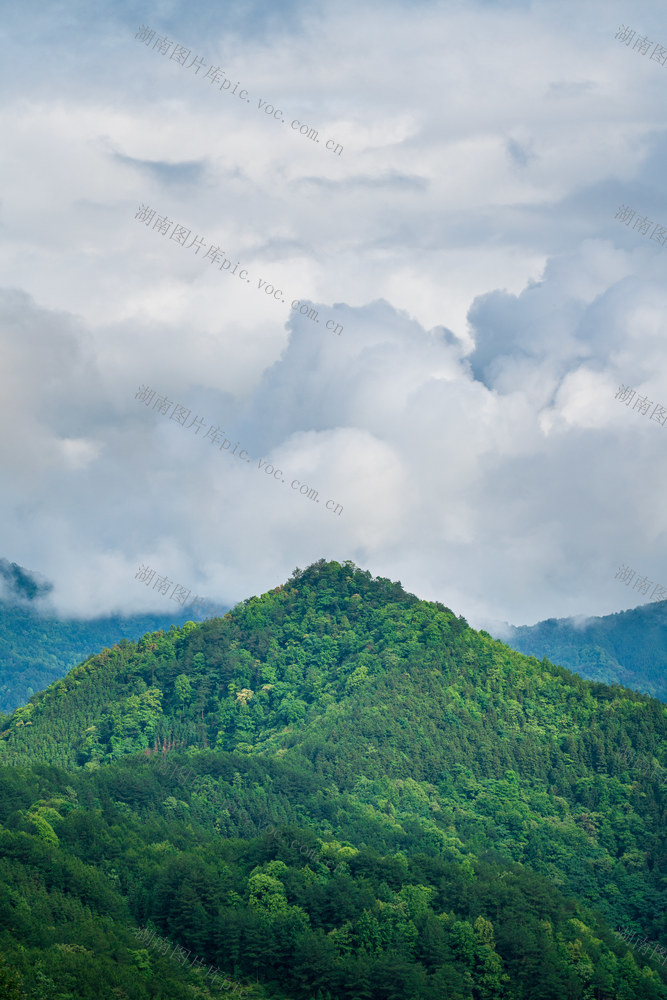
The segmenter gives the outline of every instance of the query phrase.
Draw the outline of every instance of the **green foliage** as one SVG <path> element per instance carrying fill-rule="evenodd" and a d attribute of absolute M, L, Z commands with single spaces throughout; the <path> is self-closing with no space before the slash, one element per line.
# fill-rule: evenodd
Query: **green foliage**
<path fill-rule="evenodd" d="M 75 999 L 208 997 L 202 974 L 138 945 L 133 931 L 149 922 L 166 938 L 248 986 L 250 997 L 439 1000 L 584 1000 L 616 996 L 631 1000 L 667 1000 L 664 969 L 615 938 L 611 928 L 620 924 L 664 941 L 664 793 L 649 772 L 640 774 L 620 752 L 630 747 L 664 766 L 665 708 L 659 702 L 624 689 L 589 683 L 547 662 L 540 664 L 469 628 L 463 619 L 352 566 L 319 562 L 269 594 L 243 602 L 223 619 L 151 634 L 91 658 L 9 719 L 0 749 L 0 951 L 23 977 L 28 995 Z"/>
<path fill-rule="evenodd" d="M 530 626 L 513 627 L 507 641 L 515 650 L 541 658 L 545 657 L 578 673 L 585 678 L 611 684 L 621 684 L 667 701 L 667 601 L 661 601 L 602 617 L 589 618 L 583 623 L 574 623 L 572 619 L 549 619 Z"/>
<path fill-rule="evenodd" d="M 110 647 L 129 639 L 137 639 L 148 631 L 168 630 L 172 623 L 179 625 L 185 621 L 187 615 L 179 609 L 177 614 L 170 609 L 163 615 L 138 615 L 125 618 L 112 616 L 84 620 L 43 617 L 32 609 L 0 601 L 0 713 L 10 712 L 66 673 L 72 667 L 104 647 Z"/>
<path fill-rule="evenodd" d="M 0 955 L 0 996 L 5 1000 L 28 1000 L 23 988 L 23 984 L 22 977 L 14 970 L 10 968 L 4 958 Z"/>
<path fill-rule="evenodd" d="M 47 820 L 40 813 L 35 813 L 31 815 L 29 820 L 36 829 L 39 837 L 47 843 L 58 846 L 59 842 L 57 835 Z"/>

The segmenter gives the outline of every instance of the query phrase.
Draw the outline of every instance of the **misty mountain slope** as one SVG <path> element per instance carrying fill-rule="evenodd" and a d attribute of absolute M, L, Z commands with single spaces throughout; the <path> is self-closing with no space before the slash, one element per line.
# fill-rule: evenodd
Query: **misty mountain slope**
<path fill-rule="evenodd" d="M 570 619 L 549 619 L 530 626 L 512 627 L 509 635 L 503 632 L 503 640 L 520 652 L 540 658 L 545 657 L 574 671 L 588 679 L 612 683 L 619 683 L 667 701 L 667 600 L 601 617 L 587 619 L 581 624 L 576 624 Z"/>
<path fill-rule="evenodd" d="M 0 713 L 12 711 L 29 700 L 35 692 L 41 691 L 87 657 L 124 639 L 138 639 L 147 633 L 183 624 L 192 617 L 192 612 L 165 600 L 165 614 L 107 615 L 89 619 L 62 618 L 54 615 L 45 602 L 54 586 L 39 574 L 0 557 Z"/>
<path fill-rule="evenodd" d="M 64 676 L 67 671 L 90 655 L 115 644 L 124 638 L 136 639 L 148 632 L 169 628 L 172 623 L 181 624 L 189 617 L 179 609 L 179 613 L 161 615 L 107 616 L 87 620 L 65 619 L 40 615 L 30 606 L 17 606 L 0 600 L 0 712 L 10 712 L 55 681 Z"/>
<path fill-rule="evenodd" d="M 9 601 L 19 602 L 28 604 L 46 596 L 53 590 L 53 585 L 49 582 L 21 566 L 4 558 L 0 558 L 0 598 Z"/>

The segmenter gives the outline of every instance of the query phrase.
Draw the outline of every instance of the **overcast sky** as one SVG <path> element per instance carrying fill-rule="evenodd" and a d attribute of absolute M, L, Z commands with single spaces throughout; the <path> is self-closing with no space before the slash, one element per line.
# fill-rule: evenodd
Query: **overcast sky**
<path fill-rule="evenodd" d="M 348 559 L 478 623 L 493 619 L 522 624 L 548 617 L 607 614 L 648 600 L 614 578 L 621 563 L 667 587 L 667 427 L 651 417 L 656 403 L 667 407 L 667 248 L 650 235 L 667 226 L 666 107 L 667 14 L 653 4 L 561 3 L 147 3 L 3 0 L 1 7 L 0 318 L 2 556 L 52 580 L 54 606 L 65 615 L 166 611 L 169 601 L 134 578 L 141 563 L 196 592 L 228 604 L 270 589 L 318 558 Z M 613 398 L 622 383 L 653 404 L 646 414 Z M 637 33 L 628 46 L 614 37 L 622 23 Z M 299 133 L 300 122 L 318 130 L 319 143 Z M 636 213 L 628 224 L 615 217 L 621 205 Z M 155 392 L 149 403 L 135 397 L 141 385 Z M 302 484 L 318 491 L 318 501 L 299 493 Z M 148 43 L 135 37 L 142 27 L 156 34 Z M 166 55 L 155 46 L 158 36 L 169 38 Z M 175 226 L 192 231 L 184 247 Z M 298 312 L 317 309 L 319 323 Z M 632 45 L 646 35 L 648 51 Z"/>

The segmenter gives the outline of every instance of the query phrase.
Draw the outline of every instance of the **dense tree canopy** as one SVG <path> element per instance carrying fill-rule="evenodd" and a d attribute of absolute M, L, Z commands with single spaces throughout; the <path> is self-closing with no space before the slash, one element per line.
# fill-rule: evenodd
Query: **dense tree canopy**
<path fill-rule="evenodd" d="M 138 638 L 150 630 L 169 628 L 172 623 L 181 624 L 188 618 L 179 606 L 173 603 L 173 611 L 166 605 L 164 615 L 138 615 L 129 617 L 107 616 L 87 620 L 65 619 L 42 616 L 31 605 L 23 606 L 0 600 L 0 712 L 9 712 L 28 701 L 34 693 L 42 690 L 88 656 L 125 638 Z"/>
<path fill-rule="evenodd" d="M 420 601 L 397 585 L 344 564 L 319 562 L 268 594 L 244 602 L 223 618 L 153 633 L 93 656 L 5 721 L 0 748 L 0 950 L 33 994 L 63 998 L 209 996 L 204 974 L 137 942 L 134 932 L 144 925 L 244 985 L 250 998 L 380 998 L 539 1000 L 667 998 L 665 967 L 612 933 L 621 924 L 665 943 L 664 791 L 652 775 L 638 772 L 621 752 L 632 748 L 664 766 L 665 706 L 646 696 L 585 681 L 562 668 L 515 653 L 440 605 Z"/>
<path fill-rule="evenodd" d="M 583 622 L 576 622 L 571 619 L 549 619 L 530 626 L 522 626 L 511 629 L 506 639 L 511 647 L 527 655 L 534 655 L 539 658 L 547 657 L 553 662 L 561 664 L 587 678 L 608 683 L 619 683 L 667 701 L 667 601 L 660 601 L 601 617 L 592 617 Z"/>

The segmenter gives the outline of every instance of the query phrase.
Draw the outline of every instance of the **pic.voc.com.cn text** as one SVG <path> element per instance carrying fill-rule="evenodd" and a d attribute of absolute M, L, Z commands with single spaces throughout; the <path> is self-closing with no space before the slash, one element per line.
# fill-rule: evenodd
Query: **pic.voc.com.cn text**
<path fill-rule="evenodd" d="M 207 243 L 198 235 L 187 242 L 190 238 L 192 231 L 184 227 L 165 216 L 156 216 L 156 212 L 146 205 L 141 204 L 134 218 L 148 226 L 155 217 L 152 228 L 157 230 L 163 237 L 170 233 L 169 238 L 186 249 L 195 248 L 194 253 L 198 254 L 200 249 L 206 248 Z M 232 261 L 220 247 L 211 244 L 201 258 L 204 262 L 209 259 L 211 264 L 221 262 L 219 270 L 235 275 L 240 263 L 238 260 L 231 271 Z M 257 288 L 281 304 L 285 304 L 284 292 L 266 280 L 259 278 Z M 318 311 L 304 303 L 302 305 L 298 299 L 292 299 L 291 309 L 299 309 L 299 313 L 318 325 L 320 323 Z M 328 319 L 325 327 L 340 336 L 344 328 L 341 324 L 335 323 L 332 319 Z M 242 268 L 237 277 L 251 284 L 247 269 Z"/>
<path fill-rule="evenodd" d="M 186 66 L 192 50 L 170 40 L 166 36 L 158 35 L 147 26 L 142 25 L 135 35 L 136 39 L 148 46 L 153 42 L 152 49 L 164 56 L 170 53 L 169 59 L 186 69 L 190 69 L 195 66 L 195 76 L 207 65 L 201 57 L 193 56 L 192 61 Z M 210 85 L 220 83 L 219 91 L 226 91 L 232 96 L 236 96 L 245 103 L 251 103 L 247 90 L 243 89 L 236 94 L 240 82 L 238 80 L 231 91 L 231 79 L 225 77 L 224 71 L 218 66 L 210 65 L 201 79 L 205 81 L 210 78 Z M 319 132 L 308 124 L 293 119 L 290 124 L 290 129 L 319 144 Z M 282 111 L 259 97 L 257 111 L 262 111 L 268 116 L 281 123 L 287 123 Z M 326 149 L 340 156 L 344 147 L 333 139 L 327 139 Z"/>
<path fill-rule="evenodd" d="M 187 429 L 194 428 L 196 435 L 206 424 L 201 417 L 195 417 L 185 426 L 191 414 L 190 410 L 164 396 L 157 395 L 152 408 L 162 415 L 165 415 Z M 210 439 L 211 444 L 220 444 L 218 451 L 228 451 L 231 447 L 231 440 L 225 437 L 225 432 L 217 426 L 210 425 L 202 440 Z M 283 476 L 282 470 L 276 468 L 264 459 L 258 459 L 257 469 L 279 482 L 287 486 L 287 481 Z M 291 489 L 319 504 L 318 491 L 294 478 L 289 484 Z M 134 398 L 148 406 L 156 395 L 156 391 L 145 385 L 141 385 Z M 325 506 L 327 510 L 340 516 L 344 508 L 334 500 L 328 499 Z M 236 456 L 236 452 L 240 442 L 237 441 L 231 454 L 243 461 L 253 462 L 244 448 Z"/>

